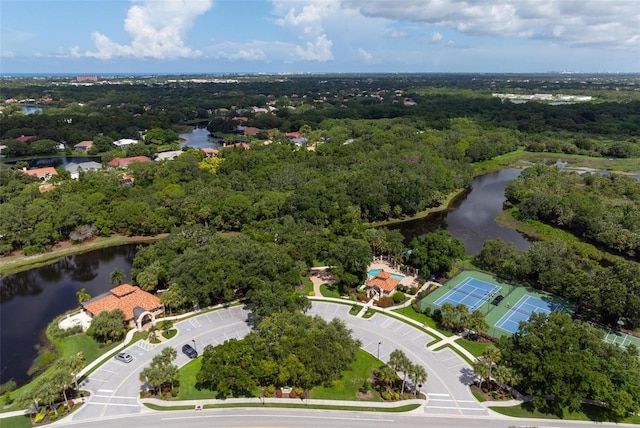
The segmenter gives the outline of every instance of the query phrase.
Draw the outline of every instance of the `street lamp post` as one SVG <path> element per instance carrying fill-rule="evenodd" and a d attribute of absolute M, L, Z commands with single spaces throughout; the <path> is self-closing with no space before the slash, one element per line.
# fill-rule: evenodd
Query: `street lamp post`
<path fill-rule="evenodd" d="M 192 340 L 194 347 L 194 349 L 197 353 L 196 343 L 195 339 Z"/>
<path fill-rule="evenodd" d="M 377 353 L 377 359 L 380 360 L 380 346 L 382 342 L 378 342 Z"/>

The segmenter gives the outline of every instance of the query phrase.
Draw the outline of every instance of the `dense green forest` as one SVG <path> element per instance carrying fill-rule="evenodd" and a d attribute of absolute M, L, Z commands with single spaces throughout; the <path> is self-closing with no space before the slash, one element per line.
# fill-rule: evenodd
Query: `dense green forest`
<path fill-rule="evenodd" d="M 611 175 L 564 173 L 555 168 L 537 165 L 523 171 L 520 177 L 510 182 L 505 192 L 507 199 L 518 207 L 517 216 L 522 219 L 539 220 L 567 230 L 581 237 L 592 241 L 612 251 L 626 255 L 640 262 L 640 182 L 633 178 L 615 174 Z"/>
<path fill-rule="evenodd" d="M 423 276 L 448 274 L 454 262 L 466 256 L 463 244 L 442 231 L 415 239 L 406 247 L 400 232 L 371 227 L 371 222 L 408 218 L 443 203 L 449 194 L 470 187 L 474 165 L 517 150 L 632 159 L 640 156 L 640 101 L 633 78 L 618 76 L 606 80 L 584 76 L 559 82 L 556 76 L 354 75 L 350 76 L 242 77 L 223 82 L 193 83 L 187 79 L 168 82 L 158 78 L 78 87 L 63 81 L 1 81 L 2 99 L 33 99 L 45 108 L 41 114 L 22 115 L 16 102 L 4 103 L 0 120 L 1 152 L 16 161 L 42 155 L 69 154 L 74 143 L 93 139 L 93 153 L 104 163 L 116 156 L 146 155 L 178 147 L 177 134 L 197 124 L 226 140 L 250 142 L 248 151 L 240 147 L 220 148 L 217 159 L 206 159 L 202 151 L 188 148 L 173 161 L 131 163 L 126 171 L 82 172 L 76 181 L 61 167 L 51 181 L 54 186 L 41 193 L 42 182 L 21 172 L 22 163 L 0 165 L 0 254 L 45 252 L 62 240 L 80 242 L 98 235 L 154 235 L 167 232 L 169 237 L 137 250 L 131 280 L 146 290 L 159 291 L 170 312 L 245 298 L 256 328 L 246 339 L 206 348 L 198 386 L 226 396 L 247 394 L 259 387 L 290 385 L 305 389 L 333 379 L 353 361 L 358 346 L 343 325 L 302 316 L 310 302 L 296 290 L 302 276 L 317 263 L 331 266 L 341 293 L 364 282 L 372 255 L 387 255 L 400 264 L 418 269 Z M 633 330 L 640 327 L 640 182 L 620 175 L 575 174 L 540 164 L 528 167 L 505 190 L 517 219 L 538 221 L 567 230 L 580 239 L 596 244 L 602 251 L 560 240 L 535 242 L 524 252 L 500 240 L 487 241 L 473 262 L 498 276 L 563 296 L 576 305 L 576 321 L 559 317 L 534 317 L 521 333 L 498 343 L 506 364 L 517 373 L 522 391 L 536 395 L 536 407 L 554 411 L 565 404 L 574 409 L 583 398 L 607 402 L 614 417 L 638 408 L 637 384 L 626 378 L 613 394 L 611 384 L 597 390 L 597 385 L 636 370 L 637 348 L 616 349 L 604 344 L 585 321 Z M 518 104 L 492 97 L 491 93 L 561 92 L 595 97 L 593 102 L 556 105 L 538 102 Z M 130 137 L 143 141 L 127 149 L 115 148 L 111 141 Z M 284 133 L 297 130 L 307 141 L 297 146 Z M 239 135 L 237 125 L 259 128 L 254 136 Z M 626 370 L 604 360 L 614 354 Z M 581 350 L 564 353 L 567 343 Z M 35 138 L 29 142 L 15 139 L 26 135 Z M 531 347 L 543 343 L 537 355 Z"/>

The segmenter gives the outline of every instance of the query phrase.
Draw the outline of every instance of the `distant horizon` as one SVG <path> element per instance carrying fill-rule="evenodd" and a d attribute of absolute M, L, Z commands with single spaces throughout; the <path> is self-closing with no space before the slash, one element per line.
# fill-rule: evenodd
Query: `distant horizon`
<path fill-rule="evenodd" d="M 559 71 L 529 72 L 503 72 L 481 71 L 417 72 L 375 72 L 371 71 L 367 72 L 340 72 L 336 71 L 332 72 L 185 72 L 135 72 L 131 71 L 115 72 L 72 71 L 66 72 L 4 72 L 0 71 L 0 78 L 15 77 L 73 77 L 85 75 L 94 75 L 98 77 L 145 76 L 153 77 L 156 76 L 210 76 L 214 77 L 225 76 L 298 76 L 329 75 L 559 75 L 563 76 L 606 75 L 631 75 L 640 76 L 640 72 L 581 72 Z"/>
<path fill-rule="evenodd" d="M 273 74 L 455 73 L 547 73 L 552 70 L 584 74 L 623 74 L 640 73 L 640 42 L 637 1 L 629 0 L 407 0 L 365 2 L 356 0 L 59 0 L 0 0 L 0 70 L 2 74 L 31 73 L 38 74 L 69 73 L 73 70 L 96 70 L 108 74 Z"/>

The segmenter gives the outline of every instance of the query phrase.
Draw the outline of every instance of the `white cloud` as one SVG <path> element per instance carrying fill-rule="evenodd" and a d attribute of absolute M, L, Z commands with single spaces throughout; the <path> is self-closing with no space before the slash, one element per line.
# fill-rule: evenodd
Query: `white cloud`
<path fill-rule="evenodd" d="M 327 38 L 324 33 L 316 38 L 315 42 L 306 42 L 306 49 L 300 46 L 295 46 L 295 52 L 299 59 L 310 61 L 326 62 L 333 59 L 332 48 L 333 42 Z"/>
<path fill-rule="evenodd" d="M 437 32 L 433 32 L 430 39 L 430 43 L 435 44 L 435 43 L 439 43 L 443 38 L 442 34 L 436 31 Z"/>
<path fill-rule="evenodd" d="M 229 59 L 236 60 L 262 61 L 266 59 L 266 54 L 261 49 L 252 48 L 248 49 L 242 49 L 237 52 L 229 57 Z"/>
<path fill-rule="evenodd" d="M 185 57 L 199 57 L 202 53 L 185 45 L 184 38 L 196 18 L 211 8 L 213 0 L 143 0 L 129 8 L 124 24 L 124 28 L 131 38 L 131 43 L 127 45 L 120 44 L 111 40 L 108 36 L 95 32 L 91 35 L 96 47 L 96 51 L 86 51 L 84 56 L 106 59 L 120 56 L 129 57 L 163 59 Z"/>
<path fill-rule="evenodd" d="M 401 31 L 393 30 L 388 32 L 388 35 L 393 38 L 404 38 L 409 37 L 409 33 L 404 31 Z"/>
<path fill-rule="evenodd" d="M 390 19 L 396 21 L 405 21 L 454 29 L 465 34 L 538 39 L 550 39 L 569 46 L 599 46 L 611 48 L 620 48 L 638 51 L 640 46 L 638 3 L 632 0 L 523 0 L 516 1 L 506 0 L 426 0 L 380 1 L 344 0 L 343 7 L 358 11 L 365 16 Z"/>
<path fill-rule="evenodd" d="M 372 54 L 365 50 L 361 48 L 358 48 L 358 54 L 360 57 L 365 63 L 369 64 L 373 63 L 373 58 Z"/>

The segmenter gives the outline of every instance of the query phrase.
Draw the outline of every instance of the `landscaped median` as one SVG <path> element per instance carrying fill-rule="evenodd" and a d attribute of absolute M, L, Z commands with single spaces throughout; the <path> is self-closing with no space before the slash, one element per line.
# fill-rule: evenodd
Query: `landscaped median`
<path fill-rule="evenodd" d="M 211 409 L 237 407 L 275 407 L 298 408 L 308 408 L 330 410 L 385 412 L 406 412 L 414 410 L 425 404 L 425 400 L 417 399 L 389 402 L 368 402 L 312 399 L 268 398 L 255 397 L 253 398 L 231 398 L 222 400 L 214 399 L 205 400 L 165 401 L 153 398 L 140 399 L 142 403 L 147 408 L 158 411 Z"/>

